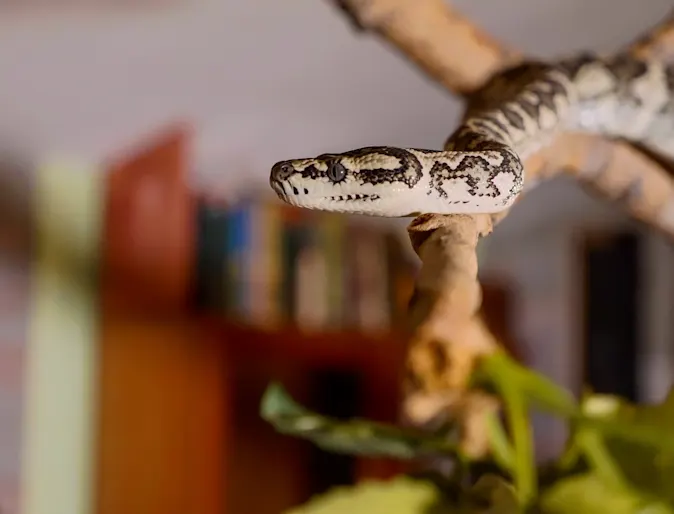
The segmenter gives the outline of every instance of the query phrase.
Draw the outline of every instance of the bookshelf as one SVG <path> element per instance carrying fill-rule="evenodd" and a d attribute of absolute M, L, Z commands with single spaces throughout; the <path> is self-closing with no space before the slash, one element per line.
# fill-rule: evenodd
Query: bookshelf
<path fill-rule="evenodd" d="M 298 209 L 282 204 L 276 199 L 250 195 L 226 204 L 201 197 L 197 202 L 196 270 L 193 293 L 195 306 L 199 310 L 264 329 L 283 332 L 288 328 L 301 327 L 303 332 L 296 332 L 297 337 L 306 332 L 340 333 L 345 338 L 357 333 L 378 337 L 391 333 L 401 319 L 413 288 L 415 266 L 403 257 L 404 251 L 395 232 L 360 224 L 347 217 L 335 214 Z"/>
<path fill-rule="evenodd" d="M 341 391 L 338 383 L 357 382 L 358 409 L 351 414 L 393 422 L 397 414 L 399 376 L 405 343 L 391 334 L 412 285 L 411 270 L 395 259 L 394 242 L 383 234 L 341 224 L 339 217 L 318 217 L 276 204 L 247 199 L 228 205 L 197 197 L 187 185 L 189 131 L 176 126 L 110 164 L 106 177 L 102 237 L 95 512 L 99 514 L 172 514 L 275 513 L 306 500 L 317 487 L 315 477 L 330 457 L 313 453 L 312 445 L 276 434 L 257 415 L 262 389 L 273 379 L 282 380 L 294 396 L 311 406 L 317 399 L 316 380 L 325 382 L 321 389 L 335 395 Z M 343 467 L 354 479 L 391 476 L 401 468 L 393 462 L 357 459 Z M 297 278 L 298 269 L 314 273 Z M 260 481 L 266 484 L 264 496 L 259 494 Z M 267 219 L 257 231 L 255 219 Z M 310 283 L 314 286 L 303 290 L 295 286 Z"/>

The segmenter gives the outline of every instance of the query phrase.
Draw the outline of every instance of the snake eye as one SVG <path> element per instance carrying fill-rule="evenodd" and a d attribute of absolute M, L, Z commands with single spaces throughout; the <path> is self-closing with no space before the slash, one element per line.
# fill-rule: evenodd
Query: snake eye
<path fill-rule="evenodd" d="M 347 172 L 346 168 L 340 163 L 332 160 L 328 166 L 327 173 L 328 178 L 333 182 L 338 182 L 342 181 L 345 177 Z"/>

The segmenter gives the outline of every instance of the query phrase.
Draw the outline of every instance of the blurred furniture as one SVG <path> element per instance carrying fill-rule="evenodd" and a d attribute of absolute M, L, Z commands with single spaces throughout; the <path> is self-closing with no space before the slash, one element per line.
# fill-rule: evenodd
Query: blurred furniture
<path fill-rule="evenodd" d="M 639 343 L 642 336 L 643 312 L 640 306 L 647 298 L 645 292 L 644 240 L 644 236 L 634 229 L 628 228 L 601 232 L 586 231 L 578 236 L 578 268 L 580 272 L 580 323 L 582 382 L 598 393 L 619 395 L 631 401 L 643 401 L 638 378 L 642 349 Z"/>

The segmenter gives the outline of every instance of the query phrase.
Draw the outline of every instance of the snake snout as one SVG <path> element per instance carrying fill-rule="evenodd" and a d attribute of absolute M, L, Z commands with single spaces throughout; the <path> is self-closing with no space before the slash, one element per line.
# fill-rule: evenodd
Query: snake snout
<path fill-rule="evenodd" d="M 281 161 L 275 164 L 274 164 L 271 170 L 270 178 L 272 182 L 279 181 L 284 181 L 295 172 L 294 167 L 287 161 Z"/>

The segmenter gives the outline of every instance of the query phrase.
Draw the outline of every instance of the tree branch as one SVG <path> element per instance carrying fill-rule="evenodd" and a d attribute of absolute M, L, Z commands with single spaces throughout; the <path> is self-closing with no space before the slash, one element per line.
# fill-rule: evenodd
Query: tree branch
<path fill-rule="evenodd" d="M 576 178 L 587 188 L 601 197 L 617 203 L 634 218 L 643 222 L 674 241 L 674 180 L 667 170 L 632 146 L 622 142 L 613 142 L 600 137 L 575 134 L 567 134 L 559 137 L 554 146 L 546 151 L 547 157 L 547 166 L 566 171 Z"/>
<path fill-rule="evenodd" d="M 481 291 L 477 277 L 476 245 L 480 237 L 486 237 L 498 222 L 507 216 L 505 212 L 495 216 L 426 215 L 418 217 L 408 226 L 408 234 L 422 265 L 410 307 L 411 338 L 407 363 L 408 371 L 405 386 L 407 397 L 402 413 L 413 423 L 424 424 L 451 411 L 463 421 L 468 454 L 483 455 L 486 448 L 483 437 L 475 432 L 480 423 L 475 421 L 493 408 L 493 402 L 469 401 L 474 393 L 466 391 L 468 380 L 480 358 L 500 347 L 480 318 Z M 374 32 L 450 91 L 465 96 L 475 92 L 500 69 L 521 59 L 518 53 L 506 48 L 481 31 L 441 0 L 335 0 L 359 29 Z M 564 171 L 571 173 L 582 183 L 604 198 L 618 202 L 634 217 L 674 238 L 674 184 L 665 169 L 629 145 L 596 137 L 569 134 L 561 136 L 551 145 L 528 159 L 525 165 L 527 191 L 540 181 Z M 635 42 L 628 50 L 641 57 L 674 60 L 674 17 L 670 17 Z"/>
<path fill-rule="evenodd" d="M 418 65 L 421 70 L 455 94 L 464 95 L 476 89 L 495 72 L 506 64 L 519 60 L 519 55 L 505 47 L 476 27 L 442 0 L 333 0 L 338 7 L 345 12 L 357 29 L 376 33 L 405 57 Z"/>
<path fill-rule="evenodd" d="M 637 38 L 630 46 L 629 51 L 634 55 L 640 58 L 658 60 L 670 64 L 674 64 L 674 9 L 669 14 L 649 31 Z"/>

